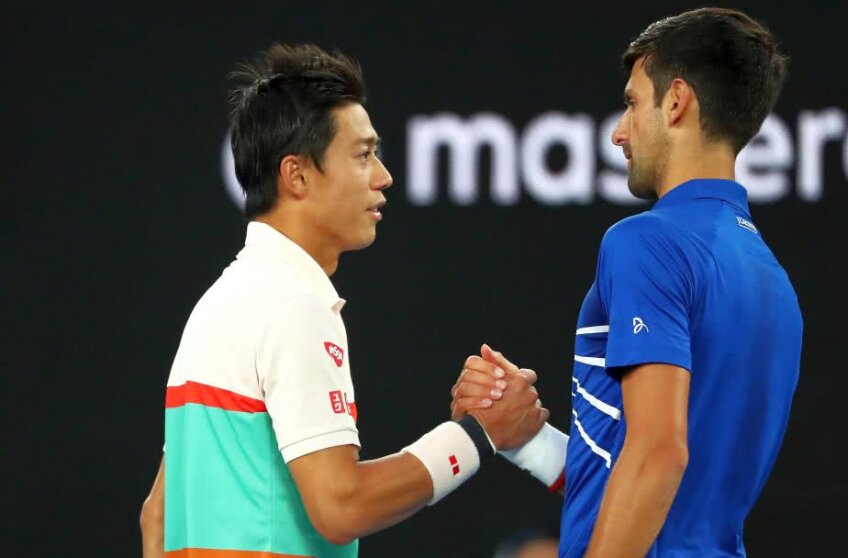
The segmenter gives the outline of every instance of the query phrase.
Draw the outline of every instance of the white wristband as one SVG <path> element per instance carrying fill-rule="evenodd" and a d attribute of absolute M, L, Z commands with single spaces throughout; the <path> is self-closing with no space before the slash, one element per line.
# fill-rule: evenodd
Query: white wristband
<path fill-rule="evenodd" d="M 504 457 L 542 482 L 549 488 L 556 483 L 563 471 L 565 464 L 567 447 L 569 436 L 560 431 L 546 422 L 536 436 L 522 446 L 511 450 L 503 450 L 499 452 Z"/>
<path fill-rule="evenodd" d="M 421 461 L 429 472 L 433 485 L 433 496 L 427 505 L 432 505 L 454 490 L 479 469 L 480 457 L 474 442 L 464 428 L 455 422 L 450 421 L 441 424 L 402 450 L 413 455 Z"/>

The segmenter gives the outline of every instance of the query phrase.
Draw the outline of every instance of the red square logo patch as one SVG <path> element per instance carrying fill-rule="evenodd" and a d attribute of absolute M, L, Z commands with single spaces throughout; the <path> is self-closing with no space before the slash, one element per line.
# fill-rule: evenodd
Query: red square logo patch
<path fill-rule="evenodd" d="M 339 390 L 329 392 L 329 395 L 333 412 L 337 414 L 341 414 L 346 412 L 345 404 L 342 392 Z"/>
<path fill-rule="evenodd" d="M 454 476 L 458 475 L 460 472 L 460 468 L 458 462 L 458 461 L 455 455 L 450 455 L 449 460 L 450 463 L 452 467 L 452 471 Z"/>

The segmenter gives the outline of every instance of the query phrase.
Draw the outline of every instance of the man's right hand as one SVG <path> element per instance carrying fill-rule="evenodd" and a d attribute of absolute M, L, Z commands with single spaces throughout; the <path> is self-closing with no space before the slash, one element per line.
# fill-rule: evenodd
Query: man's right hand
<path fill-rule="evenodd" d="M 522 445 L 536 434 L 549 417 L 549 411 L 542 407 L 533 384 L 538 376 L 530 369 L 520 369 L 498 352 L 494 351 L 487 345 L 483 345 L 480 357 L 472 356 L 467 359 L 463 370 L 452 391 L 453 400 L 451 406 L 452 420 L 467 414 L 474 416 L 486 431 L 498 450 L 511 449 Z"/>
<path fill-rule="evenodd" d="M 468 357 L 458 378 L 451 390 L 451 420 L 457 420 L 472 410 L 489 408 L 495 402 L 500 400 L 507 385 L 506 374 L 520 374 L 531 386 L 536 383 L 537 375 L 532 369 L 519 368 L 508 360 L 500 353 L 493 350 L 485 343 L 481 348 L 481 356 L 473 355 Z"/>

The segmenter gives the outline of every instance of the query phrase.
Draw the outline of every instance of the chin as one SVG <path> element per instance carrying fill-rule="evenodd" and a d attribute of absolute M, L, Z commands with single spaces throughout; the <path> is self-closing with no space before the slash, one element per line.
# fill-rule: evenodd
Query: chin
<path fill-rule="evenodd" d="M 631 186 L 628 182 L 628 188 L 631 194 L 638 199 L 645 200 L 649 201 L 657 199 L 657 195 L 655 191 L 652 187 L 648 187 L 638 186 L 637 187 Z"/>
<path fill-rule="evenodd" d="M 644 180 L 642 180 L 631 172 L 628 176 L 628 180 L 627 183 L 628 189 L 632 195 L 639 199 L 646 200 L 653 200 L 657 198 L 656 193 L 655 186 Z"/>
<path fill-rule="evenodd" d="M 367 234 L 353 242 L 349 243 L 349 247 L 348 250 L 360 250 L 366 248 L 370 246 L 375 242 L 376 238 L 376 231 L 372 231 L 371 234 Z"/>

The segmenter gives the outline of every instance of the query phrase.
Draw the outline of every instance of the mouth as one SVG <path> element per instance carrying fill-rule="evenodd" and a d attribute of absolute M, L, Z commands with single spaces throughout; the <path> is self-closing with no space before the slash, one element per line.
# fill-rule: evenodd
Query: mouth
<path fill-rule="evenodd" d="M 378 220 L 382 220 L 382 214 L 380 210 L 386 203 L 385 198 L 376 204 L 366 209 L 366 211 L 371 214 L 371 216 Z"/>

